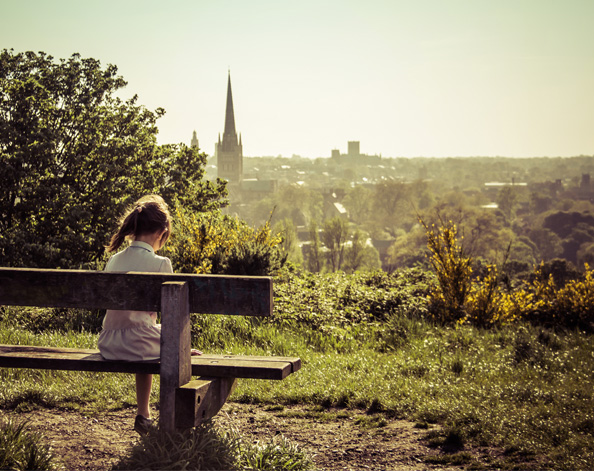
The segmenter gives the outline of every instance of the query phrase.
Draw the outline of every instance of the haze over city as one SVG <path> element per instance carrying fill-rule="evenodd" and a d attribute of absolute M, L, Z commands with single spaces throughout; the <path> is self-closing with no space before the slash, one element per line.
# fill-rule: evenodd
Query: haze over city
<path fill-rule="evenodd" d="M 3 0 L 0 6 L 0 45 L 6 49 L 43 51 L 57 58 L 67 58 L 75 52 L 100 60 L 103 65 L 115 64 L 128 84 L 121 97 L 139 96 L 139 102 L 151 110 L 163 106 L 167 115 L 158 121 L 160 143 L 189 142 L 195 129 L 202 150 L 212 156 L 219 133 L 223 132 L 228 71 L 231 75 L 237 131 L 242 135 L 245 156 L 282 156 L 329 157 L 333 148 L 346 152 L 347 141 L 360 141 L 362 153 L 386 156 L 505 156 L 516 157 L 594 155 L 594 60 L 594 2 L 586 0 L 543 2 L 539 0 L 481 0 L 349 1 L 345 0 L 282 2 L 265 0 L 241 1 L 109 1 L 100 2 Z"/>

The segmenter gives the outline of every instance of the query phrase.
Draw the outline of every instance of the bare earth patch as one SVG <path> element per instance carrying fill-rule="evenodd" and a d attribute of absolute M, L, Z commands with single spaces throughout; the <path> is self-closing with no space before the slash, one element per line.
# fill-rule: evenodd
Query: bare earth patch
<path fill-rule="evenodd" d="M 364 411 L 344 411 L 332 414 L 317 414 L 298 406 L 279 409 L 233 403 L 227 403 L 216 419 L 219 426 L 236 428 L 246 440 L 259 441 L 268 441 L 276 435 L 282 434 L 311 454 L 318 470 L 394 470 L 461 469 L 470 465 L 486 467 L 501 453 L 491 449 L 463 449 L 449 455 L 442 450 L 430 447 L 426 439 L 427 430 L 415 428 L 413 423 L 400 420 L 381 420 L 379 424 L 369 420 Z M 132 409 L 105 413 L 92 417 L 87 417 L 78 412 L 44 409 L 24 413 L 0 412 L 0 417 L 13 417 L 28 421 L 30 428 L 42 432 L 66 470 L 78 470 L 93 471 L 109 469 L 123 457 L 127 455 L 137 441 L 137 435 L 132 428 L 134 413 Z M 463 452 L 463 462 L 454 463 L 440 458 L 459 455 Z M 430 457 L 439 458 L 439 462 L 431 461 Z"/>

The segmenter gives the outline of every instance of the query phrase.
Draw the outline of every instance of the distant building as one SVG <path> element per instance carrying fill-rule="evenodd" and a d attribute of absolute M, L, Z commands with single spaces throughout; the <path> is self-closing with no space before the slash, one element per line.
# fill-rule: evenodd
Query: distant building
<path fill-rule="evenodd" d="M 243 177 L 243 157 L 241 135 L 237 136 L 235 125 L 230 76 L 229 72 L 228 80 L 228 84 L 226 110 L 224 131 L 222 141 L 220 135 L 217 143 L 215 147 L 215 156 L 217 163 L 217 173 L 219 178 L 228 180 L 231 183 L 239 183 Z"/>
<path fill-rule="evenodd" d="M 199 148 L 199 142 L 198 140 L 196 131 L 194 129 L 193 133 L 190 146 L 192 148 Z"/>
<path fill-rule="evenodd" d="M 360 141 L 347 141 L 347 153 L 342 155 L 338 149 L 331 149 L 331 158 L 338 163 L 352 165 L 363 164 L 361 165 L 379 164 L 381 161 L 381 156 L 361 154 L 360 149 Z"/>
<path fill-rule="evenodd" d="M 351 158 L 359 157 L 360 155 L 360 142 L 358 141 L 349 141 L 348 144 L 348 156 Z"/>
<path fill-rule="evenodd" d="M 256 201 L 264 198 L 276 192 L 278 185 L 277 180 L 261 180 L 248 178 L 241 181 L 240 186 L 242 200 L 243 202 Z"/>

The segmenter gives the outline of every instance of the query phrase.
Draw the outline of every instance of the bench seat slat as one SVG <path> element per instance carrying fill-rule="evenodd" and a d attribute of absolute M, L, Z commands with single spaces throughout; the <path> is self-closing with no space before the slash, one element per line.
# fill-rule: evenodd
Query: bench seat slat
<path fill-rule="evenodd" d="M 0 345 L 0 367 L 88 371 L 101 372 L 142 373 L 159 374 L 160 365 L 158 360 L 132 362 L 104 360 L 98 350 L 54 347 L 28 346 Z M 201 376 L 247 378 L 281 380 L 301 367 L 299 358 L 222 355 L 202 355 L 192 357 L 192 376 Z"/>

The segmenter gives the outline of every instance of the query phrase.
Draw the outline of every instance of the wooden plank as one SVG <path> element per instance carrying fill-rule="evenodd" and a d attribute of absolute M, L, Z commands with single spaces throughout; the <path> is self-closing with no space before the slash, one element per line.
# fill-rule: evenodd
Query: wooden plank
<path fill-rule="evenodd" d="M 285 378 L 292 373 L 292 363 L 284 361 L 250 361 L 249 358 L 237 360 L 233 358 L 231 359 L 197 359 L 193 356 L 192 361 L 192 375 L 198 376 L 234 377 L 239 378 L 267 379 L 280 380 Z"/>
<path fill-rule="evenodd" d="M 176 428 L 191 428 L 215 416 L 223 406 L 236 385 L 236 378 L 214 378 L 201 377 L 182 386 L 176 390 Z"/>
<path fill-rule="evenodd" d="M 161 430 L 172 433 L 175 429 L 176 405 L 176 391 L 180 386 L 189 382 L 191 378 L 191 345 L 190 326 L 189 293 L 187 282 L 167 282 L 162 285 L 161 308 L 162 315 L 161 336 L 160 383 L 160 406 L 159 423 Z"/>
<path fill-rule="evenodd" d="M 73 308 L 160 311 L 161 285 L 166 282 L 188 282 L 190 294 L 190 312 L 209 314 L 246 315 L 265 316 L 271 315 L 273 306 L 272 281 L 270 277 L 175 274 L 106 272 L 94 271 L 12 268 L 0 268 L 0 305 L 8 305 Z"/>
<path fill-rule="evenodd" d="M 81 349 L 54 347 L 26 346 L 0 345 L 0 367 L 61 370 L 77 371 L 132 373 L 142 373 L 159 374 L 159 361 L 132 362 L 104 360 L 97 349 Z"/>
<path fill-rule="evenodd" d="M 231 360 L 236 364 L 240 365 L 242 361 L 262 364 L 266 364 L 268 362 L 278 364 L 278 362 L 285 362 L 291 364 L 291 369 L 290 373 L 293 373 L 301 369 L 301 362 L 300 358 L 296 357 L 268 356 L 258 356 L 226 355 L 221 355 L 209 354 L 199 357 L 192 357 L 192 363 L 198 364 L 202 361 L 208 359 L 209 363 L 213 365 L 215 360 Z"/>
<path fill-rule="evenodd" d="M 160 360 L 138 362 L 113 361 L 103 359 L 98 350 L 55 347 L 0 345 L 0 367 L 42 369 L 77 371 L 160 374 Z M 300 365 L 299 358 L 219 355 L 204 355 L 191 357 L 192 369 L 192 376 L 227 377 L 282 380 L 296 370 L 294 365 Z"/>

